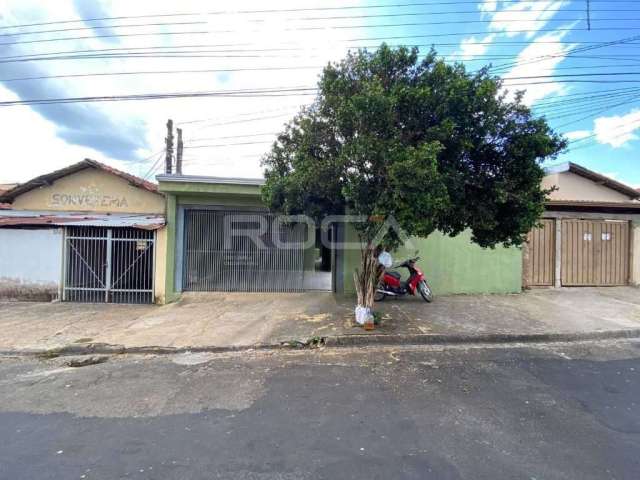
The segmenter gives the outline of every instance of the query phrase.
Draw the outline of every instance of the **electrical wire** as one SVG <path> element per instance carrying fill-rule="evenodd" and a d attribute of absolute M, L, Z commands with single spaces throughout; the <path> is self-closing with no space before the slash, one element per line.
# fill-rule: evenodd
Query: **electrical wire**
<path fill-rule="evenodd" d="M 163 157 L 164 154 L 166 150 L 165 148 L 164 148 L 159 151 L 153 154 L 143 161 L 144 162 L 145 162 L 151 159 L 157 155 L 158 157 L 152 165 L 147 172 L 141 179 L 146 180 L 152 173 L 157 167 L 157 166 Z"/>
<path fill-rule="evenodd" d="M 49 75 L 25 77 L 20 77 L 0 79 L 1 83 L 68 78 L 100 77 L 107 76 L 155 75 L 182 74 L 220 73 L 239 72 L 276 71 L 316 70 L 324 68 L 324 65 L 315 65 L 311 66 L 287 66 L 265 67 L 255 67 L 216 69 L 172 70 L 103 72 L 91 73 Z M 532 76 L 508 77 L 502 77 L 503 81 L 516 80 L 527 80 L 543 78 L 565 78 L 572 77 L 605 76 L 638 75 L 640 72 L 603 72 L 601 73 L 594 72 L 590 73 L 561 74 Z M 619 67 L 622 65 L 610 65 L 610 67 Z M 588 66 L 582 68 L 597 68 L 594 66 Z"/>
<path fill-rule="evenodd" d="M 21 105 L 43 105 L 77 103 L 106 102 L 152 100 L 175 98 L 229 97 L 271 97 L 315 95 L 316 87 L 277 87 L 269 89 L 254 89 L 189 92 L 157 93 L 124 95 L 108 95 L 98 96 L 76 97 L 53 98 L 47 99 L 36 99 L 5 101 L 0 101 L 0 107 L 16 106 Z"/>
<path fill-rule="evenodd" d="M 291 22 L 327 21 L 380 18 L 416 17 L 440 15 L 457 15 L 479 14 L 478 10 L 468 10 L 466 11 L 440 11 L 418 12 L 408 12 L 377 14 L 366 14 L 342 16 L 306 17 L 283 18 L 279 20 L 284 24 Z M 8 33 L 0 33 L 0 37 L 8 37 L 88 30 L 98 30 L 118 28 L 134 28 L 154 26 L 167 26 L 206 24 L 210 22 L 199 20 L 178 22 L 158 22 L 135 24 L 97 25 L 82 27 L 63 28 L 44 30 L 37 30 Z M 638 13 L 640 9 L 603 9 L 595 11 L 603 13 Z M 244 20 L 250 23 L 262 23 L 270 20 L 263 18 L 253 18 Z M 513 21 L 546 22 L 550 19 L 534 19 L 518 20 L 516 17 Z M 571 12 L 584 13 L 584 9 L 561 9 L 563 13 Z M 614 18 L 598 18 L 597 21 L 621 21 L 628 19 Z M 522 11 L 503 11 L 501 15 L 508 14 L 520 15 Z M 553 21 L 582 21 L 587 19 L 582 18 L 576 19 L 556 19 Z M 527 12 L 547 12 L 549 9 L 528 9 Z M 483 20 L 482 23 L 488 23 L 492 20 Z M 506 17 L 502 20 L 511 20 Z"/>
<path fill-rule="evenodd" d="M 461 5 L 477 5 L 478 1 L 460 0 L 459 1 L 413 2 L 389 4 L 361 5 L 344 5 L 333 7 L 313 7 L 278 9 L 226 10 L 153 14 L 122 16 L 110 16 L 75 19 L 69 19 L 25 24 L 7 25 L 0 26 L 0 29 L 9 29 L 49 25 L 75 23 L 82 23 L 98 21 L 149 18 L 163 18 L 204 15 L 228 15 L 251 14 L 272 14 L 317 11 L 336 11 L 360 9 L 396 8 L 424 6 Z M 607 5 L 621 3 L 628 3 L 623 0 L 591 0 L 592 3 L 606 3 Z M 539 3 L 548 6 L 548 0 L 527 0 L 528 5 Z M 503 4 L 518 3 L 522 0 L 502 0 Z M 591 9 L 591 12 L 601 12 L 607 10 Z M 542 9 L 547 12 L 550 9 Z"/>
<path fill-rule="evenodd" d="M 247 142 L 229 143 L 221 144 L 199 145 L 190 145 L 184 146 L 185 149 L 189 149 L 212 148 L 226 147 L 235 146 L 254 145 L 263 144 L 272 144 L 272 141 L 257 141 L 253 142 Z"/>
<path fill-rule="evenodd" d="M 124 54 L 134 56 L 134 50 L 142 50 L 173 49 L 171 53 L 176 53 L 174 49 L 185 48 L 226 48 L 222 50 L 208 50 L 208 52 L 223 53 L 242 53 L 308 51 L 309 49 L 297 47 L 258 48 L 244 49 L 238 49 L 239 46 L 248 47 L 257 46 L 253 43 L 241 43 L 202 44 L 169 46 L 125 47 L 98 49 L 69 50 L 34 54 L 24 54 L 0 57 L 0 62 L 7 63 L 14 61 L 29 61 L 58 59 L 101 58 L 109 58 L 108 56 L 96 55 L 97 53 L 127 50 Z M 453 36 L 461 36 L 485 34 L 487 32 L 447 32 L 449 33 L 408 35 L 361 38 L 352 38 L 332 40 L 346 43 L 375 41 L 408 40 L 422 38 L 437 38 Z M 495 41 L 493 42 L 476 42 L 477 45 L 529 45 L 531 41 Z M 516 30 L 511 33 L 530 33 L 552 31 L 582 31 L 587 29 L 569 29 Z M 458 43 L 432 43 L 419 45 L 424 47 L 437 46 L 458 46 Z M 562 41 L 541 41 L 537 44 L 566 44 Z M 580 42 L 584 44 L 592 44 L 600 47 L 604 42 Z M 75 55 L 88 52 L 89 56 Z M 379 45 L 373 45 L 368 48 L 377 48 Z M 357 46 L 351 46 L 348 48 L 362 48 Z M 97 37 L 84 37 L 88 39 Z M 613 42 L 620 42 L 620 39 Z M 225 47 L 235 47 L 230 49 Z"/>
<path fill-rule="evenodd" d="M 48 42 L 71 41 L 91 39 L 163 35 L 212 34 L 237 33 L 237 30 L 211 30 L 207 31 L 167 32 L 146 33 L 112 34 L 77 37 L 66 37 L 8 42 L 0 43 L 0 46 L 12 46 L 24 44 L 34 44 Z M 374 28 L 389 28 L 423 26 L 436 25 L 447 25 L 477 23 L 489 23 L 489 20 L 465 21 L 458 20 L 450 22 L 411 22 L 391 24 L 373 25 L 333 25 L 329 26 L 299 27 L 284 28 L 279 31 L 303 31 L 326 30 L 335 30 Z M 548 31 L 558 32 L 563 31 L 635 31 L 640 30 L 640 27 L 605 27 L 577 28 L 572 28 L 541 29 L 527 30 L 530 33 L 534 33 Z M 432 37 L 443 36 L 449 36 L 452 34 L 440 34 L 428 35 Z M 566 19 L 558 20 L 546 20 L 544 23 L 556 21 L 570 21 Z M 243 33 L 251 32 L 260 33 L 260 30 L 250 30 Z M 519 31 L 509 31 L 509 33 L 526 32 L 523 30 Z M 469 33 L 459 32 L 456 34 L 469 35 Z M 529 20 L 521 20 L 518 22 L 525 22 Z"/>
<path fill-rule="evenodd" d="M 197 52 L 217 53 L 294 52 L 299 51 L 307 52 L 322 49 L 318 47 L 309 48 L 305 47 L 282 47 L 238 49 L 239 46 L 249 47 L 257 45 L 250 43 L 227 43 L 225 44 L 193 44 L 166 46 L 126 47 L 118 47 L 95 49 L 68 50 L 6 56 L 0 57 L 0 60 L 26 60 L 47 59 L 51 56 L 65 56 L 61 58 L 75 58 L 76 54 L 88 53 L 97 56 L 94 58 L 104 58 L 100 54 L 108 52 L 126 55 L 134 55 L 139 51 L 143 53 L 155 53 L 153 50 L 164 50 L 156 53 L 191 53 Z M 517 46 L 530 44 L 530 41 L 507 41 L 505 42 L 477 42 L 478 45 L 510 45 Z M 376 37 L 361 39 L 340 39 L 339 42 L 368 41 L 383 41 L 388 37 Z M 392 38 L 402 40 L 408 40 L 418 38 L 427 38 L 434 35 L 409 35 Z M 430 43 L 426 44 L 416 44 L 417 47 L 446 46 L 457 46 L 459 43 L 450 43 L 440 44 Z M 435 34 L 448 36 L 455 35 L 475 35 L 487 32 L 452 32 L 445 34 Z M 378 48 L 378 44 L 373 45 L 348 46 L 355 49 Z M 565 41 L 538 41 L 539 44 L 565 44 Z M 602 41 L 597 42 L 581 41 L 581 45 L 603 45 Z M 181 50 L 184 49 L 201 49 L 204 48 L 216 50 Z M 509 55 L 508 58 L 517 58 L 517 56 Z M 640 43 L 627 43 L 635 46 Z M 405 45 L 391 45 L 397 47 Z M 219 49 L 225 47 L 235 47 Z"/>
<path fill-rule="evenodd" d="M 214 121 L 226 120 L 230 120 L 235 119 L 239 117 L 245 117 L 247 116 L 252 117 L 258 114 L 278 112 L 280 111 L 297 109 L 301 106 L 298 104 L 295 105 L 285 106 L 277 108 L 241 113 L 229 116 L 221 117 L 212 117 L 204 119 L 194 119 L 175 123 L 178 125 L 183 125 L 199 123 Z"/>
<path fill-rule="evenodd" d="M 86 27 L 79 27 L 59 29 L 44 30 L 12 33 L 0 33 L 0 37 L 10 37 L 28 35 L 43 34 L 87 30 L 100 30 L 118 28 L 134 28 L 156 26 L 197 25 L 197 24 L 204 25 L 209 24 L 205 21 L 190 21 L 188 22 L 160 22 L 137 24 L 115 25 L 98 25 Z"/>

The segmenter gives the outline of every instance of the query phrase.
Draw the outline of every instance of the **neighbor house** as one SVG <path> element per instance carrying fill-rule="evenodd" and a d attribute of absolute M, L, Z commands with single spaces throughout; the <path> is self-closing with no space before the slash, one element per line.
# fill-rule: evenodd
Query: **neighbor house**
<path fill-rule="evenodd" d="M 56 298 L 67 301 L 138 303 L 164 302 L 165 228 L 165 199 L 154 184 L 95 161 L 87 159 L 73 165 L 35 178 L 25 183 L 14 186 L 0 195 L 0 204 L 6 204 L 0 211 L 0 297 L 44 299 Z"/>
<path fill-rule="evenodd" d="M 533 230 L 523 253 L 524 287 L 552 287 L 639 285 L 640 278 L 640 193 L 627 185 L 573 163 L 565 163 L 548 169 L 542 187 L 546 189 L 554 188 L 547 203 L 540 227 Z"/>

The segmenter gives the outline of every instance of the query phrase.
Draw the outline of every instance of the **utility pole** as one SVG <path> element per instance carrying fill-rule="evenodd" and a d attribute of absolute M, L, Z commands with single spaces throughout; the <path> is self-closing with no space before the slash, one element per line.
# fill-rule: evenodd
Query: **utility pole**
<path fill-rule="evenodd" d="M 591 31 L 591 27 L 590 4 L 590 0 L 586 0 L 587 14 L 587 21 L 588 31 Z"/>
<path fill-rule="evenodd" d="M 183 150 L 182 129 L 177 127 L 177 138 L 176 161 L 176 175 L 182 175 L 182 162 Z"/>
<path fill-rule="evenodd" d="M 170 175 L 172 174 L 173 147 L 173 121 L 170 119 L 168 119 L 167 124 L 167 136 L 165 140 L 166 144 L 165 155 L 165 174 Z"/>

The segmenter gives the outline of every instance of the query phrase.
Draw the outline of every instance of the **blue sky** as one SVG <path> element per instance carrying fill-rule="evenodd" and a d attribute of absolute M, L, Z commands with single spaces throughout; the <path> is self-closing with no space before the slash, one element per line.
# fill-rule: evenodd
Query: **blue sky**
<path fill-rule="evenodd" d="M 224 2 L 181 1 L 63 0 L 44 4 L 35 0 L 0 0 L 0 26 L 50 22 L 63 22 L 1 29 L 0 57 L 21 61 L 0 62 L 0 101 L 87 96 L 314 86 L 322 65 L 340 59 L 350 47 L 376 47 L 383 39 L 393 45 L 418 45 L 425 53 L 432 44 L 447 61 L 463 61 L 471 71 L 491 62 L 494 73 L 503 77 L 509 90 L 526 89 L 525 101 L 573 142 L 557 162 L 570 160 L 640 188 L 638 163 L 640 118 L 640 38 L 640 1 L 591 0 L 591 31 L 587 29 L 586 1 L 461 1 L 444 0 L 292 1 L 262 2 L 255 0 Z M 3 161 L 0 182 L 20 181 L 89 156 L 139 175 L 151 176 L 159 170 L 166 118 L 171 117 L 185 131 L 185 172 L 194 174 L 260 176 L 259 159 L 285 121 L 313 96 L 293 92 L 284 96 L 230 97 L 0 107 L 0 117 L 10 161 Z M 143 71 L 145 75 L 103 75 Z M 100 21 L 81 19 L 119 17 Z"/>

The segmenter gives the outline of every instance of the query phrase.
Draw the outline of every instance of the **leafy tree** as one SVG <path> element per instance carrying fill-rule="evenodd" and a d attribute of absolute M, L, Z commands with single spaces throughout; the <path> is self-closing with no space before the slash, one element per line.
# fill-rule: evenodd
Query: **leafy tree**
<path fill-rule="evenodd" d="M 362 50 L 350 54 L 339 63 L 326 66 L 319 81 L 319 92 L 314 103 L 300 112 L 286 127 L 263 160 L 266 182 L 263 191 L 263 199 L 272 210 L 289 215 L 306 214 L 318 219 L 327 215 L 348 213 L 366 216 L 367 221 L 354 224 L 363 243 L 361 271 L 355 273 L 360 303 L 370 307 L 379 271 L 372 267 L 380 248 L 395 248 L 401 239 L 394 229 L 378 240 L 379 219 L 393 216 L 406 234 L 425 237 L 435 230 L 454 236 L 470 228 L 473 241 L 483 247 L 520 245 L 541 216 L 548 191 L 541 190 L 542 161 L 555 156 L 566 146 L 564 139 L 552 131 L 543 118 L 535 118 L 528 107 L 522 104 L 521 92 L 510 100 L 499 78 L 489 74 L 488 67 L 472 74 L 460 62 L 449 66 L 432 51 L 419 61 L 417 48 L 391 48 L 383 44 L 376 52 Z"/>

